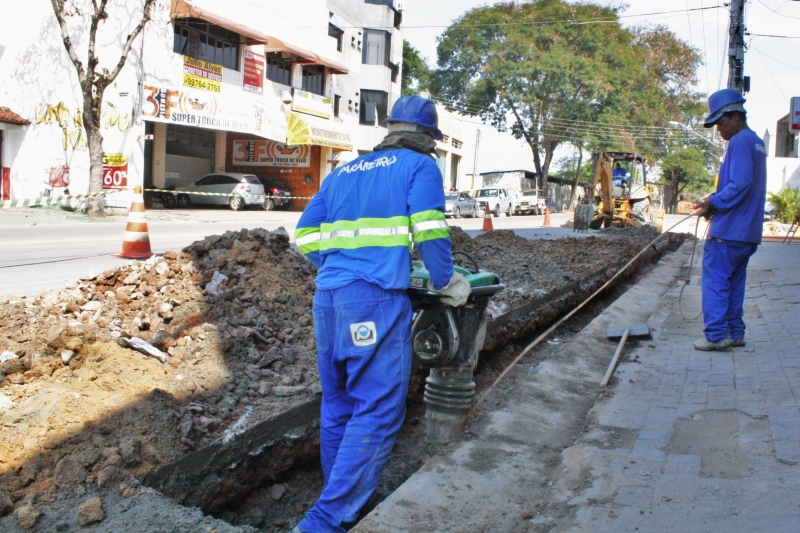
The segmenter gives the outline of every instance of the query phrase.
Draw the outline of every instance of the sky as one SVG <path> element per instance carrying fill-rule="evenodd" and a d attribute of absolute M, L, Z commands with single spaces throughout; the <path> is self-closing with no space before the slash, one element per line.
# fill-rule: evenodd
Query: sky
<path fill-rule="evenodd" d="M 749 0 L 745 9 L 745 20 L 748 31 L 754 34 L 792 36 L 796 37 L 791 39 L 756 36 L 748 36 L 749 49 L 745 55 L 745 75 L 751 76 L 751 93 L 746 94 L 749 126 L 762 137 L 768 128 L 774 139 L 777 121 L 789 112 L 789 99 L 794 96 L 800 97 L 800 0 Z M 698 81 L 696 90 L 706 95 L 727 86 L 727 52 L 725 48 L 730 15 L 722 0 L 628 0 L 621 19 L 624 26 L 647 25 L 664 25 L 682 39 L 699 50 L 704 60 L 697 73 Z M 495 2 L 469 0 L 404 0 L 403 36 L 434 66 L 436 61 L 436 39 L 452 21 L 468 10 Z M 616 7 L 627 2 L 598 0 L 598 4 Z M 660 12 L 682 10 L 678 13 L 656 14 Z"/>

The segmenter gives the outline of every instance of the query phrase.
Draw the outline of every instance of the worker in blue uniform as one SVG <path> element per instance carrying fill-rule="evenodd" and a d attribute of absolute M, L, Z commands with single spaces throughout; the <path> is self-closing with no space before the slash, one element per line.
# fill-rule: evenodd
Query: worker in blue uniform
<path fill-rule="evenodd" d="M 620 162 L 616 162 L 614 168 L 612 172 L 613 186 L 616 187 L 620 187 L 627 183 L 630 177 L 630 175 L 628 171 L 622 167 Z"/>
<path fill-rule="evenodd" d="M 411 366 L 412 349 L 411 342 L 412 312 L 406 290 L 410 285 L 412 243 L 416 246 L 430 274 L 429 288 L 440 293 L 444 302 L 456 306 L 465 304 L 471 290 L 468 281 L 453 269 L 449 231 L 444 215 L 445 200 L 442 174 L 431 156 L 435 149 L 435 140 L 441 138 L 435 104 L 430 100 L 417 96 L 399 98 L 387 120 L 389 135 L 370 153 L 342 166 L 325 179 L 298 222 L 295 239 L 300 251 L 318 267 L 313 310 L 322 394 L 320 444 L 324 486 L 321 496 L 291 533 L 342 533 L 358 518 L 359 512 L 373 493 L 403 421 Z"/>
<path fill-rule="evenodd" d="M 712 216 L 704 249 L 702 283 L 702 304 L 704 320 L 704 338 L 695 342 L 694 348 L 701 351 L 722 350 L 734 346 L 745 346 L 745 324 L 743 320 L 743 307 L 747 264 L 761 242 L 766 192 L 766 148 L 764 142 L 747 125 L 744 104 L 745 100 L 740 93 L 732 89 L 722 89 L 709 97 L 709 113 L 704 123 L 707 128 L 715 126 L 723 139 L 729 143 L 721 168 L 716 192 L 695 205 L 698 216 Z"/>

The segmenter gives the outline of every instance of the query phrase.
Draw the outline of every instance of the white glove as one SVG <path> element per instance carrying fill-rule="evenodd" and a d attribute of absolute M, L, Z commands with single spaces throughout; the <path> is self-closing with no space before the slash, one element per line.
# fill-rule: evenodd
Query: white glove
<path fill-rule="evenodd" d="M 433 287 L 432 281 L 428 280 L 428 289 L 444 296 L 440 299 L 445 303 L 456 307 L 464 305 L 467 301 L 471 293 L 471 286 L 464 276 L 455 270 L 454 273 L 447 285 L 437 291 Z"/>

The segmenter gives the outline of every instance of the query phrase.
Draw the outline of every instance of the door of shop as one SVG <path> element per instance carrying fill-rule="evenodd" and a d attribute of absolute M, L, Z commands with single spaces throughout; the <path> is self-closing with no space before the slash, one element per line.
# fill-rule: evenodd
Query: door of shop
<path fill-rule="evenodd" d="M 173 186 L 177 187 L 191 185 L 203 176 L 212 172 L 215 149 L 216 134 L 214 130 L 168 124 L 167 127 L 165 176 L 166 186 Z"/>

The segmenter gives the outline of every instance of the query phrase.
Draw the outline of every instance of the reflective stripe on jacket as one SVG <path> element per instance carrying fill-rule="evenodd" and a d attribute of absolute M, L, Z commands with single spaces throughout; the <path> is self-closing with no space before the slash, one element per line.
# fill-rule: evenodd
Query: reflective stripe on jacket
<path fill-rule="evenodd" d="M 407 149 L 376 152 L 362 157 L 338 169 L 324 180 L 319 192 L 310 202 L 298 223 L 295 238 L 298 248 L 319 267 L 316 283 L 319 288 L 332 289 L 344 286 L 356 280 L 366 280 L 387 289 L 403 289 L 408 287 L 412 244 L 416 243 L 437 289 L 446 285 L 453 273 L 450 252 L 449 228 L 444 218 L 444 193 L 442 176 L 432 158 Z"/>

